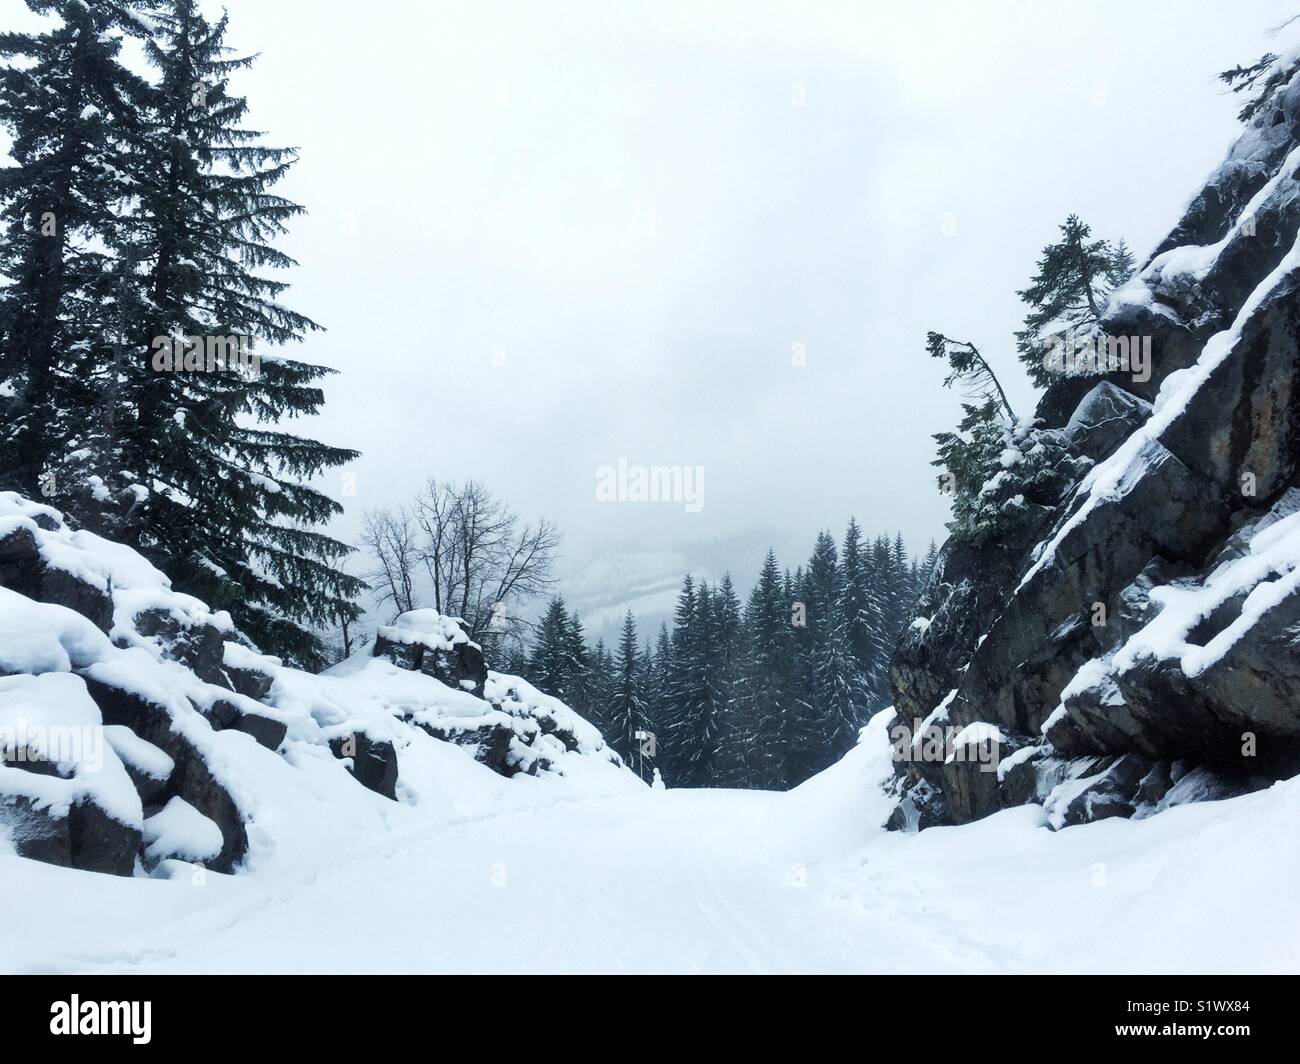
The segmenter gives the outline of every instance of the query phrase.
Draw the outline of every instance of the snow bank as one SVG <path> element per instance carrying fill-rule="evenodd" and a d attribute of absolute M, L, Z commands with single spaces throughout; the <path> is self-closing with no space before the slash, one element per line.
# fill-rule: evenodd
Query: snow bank
<path fill-rule="evenodd" d="M 524 802 L 643 789 L 589 723 L 517 677 L 487 672 L 487 681 L 459 681 L 445 670 L 483 669 L 481 655 L 456 622 L 427 609 L 405 614 L 383 629 L 376 645 L 320 676 L 297 671 L 239 641 L 227 614 L 171 589 L 168 578 L 130 549 L 68 526 L 57 511 L 8 492 L 0 494 L 0 674 L 0 816 L 7 847 L 82 867 L 131 872 L 131 835 L 114 838 L 112 853 L 91 853 L 98 840 L 78 836 L 69 818 L 82 807 L 96 808 L 137 835 L 139 852 L 135 870 L 170 878 L 180 862 L 207 863 L 219 871 L 266 872 L 284 860 L 303 863 L 354 840 Z M 429 650 L 403 667 L 376 653 L 383 642 Z"/>
<path fill-rule="evenodd" d="M 118 880 L 18 859 L 0 850 L 0 878 L 11 910 L 41 917 L 17 922 L 0 941 L 0 970 L 23 972 L 828 972 L 1296 972 L 1300 956 L 1300 924 L 1292 918 L 1294 886 L 1300 879 L 1300 783 L 1293 781 L 1247 797 L 1176 808 L 1149 820 L 1108 820 L 1052 833 L 1037 805 L 1005 810 L 976 823 L 907 835 L 880 830 L 888 808 L 878 789 L 891 772 L 887 711 L 872 719 L 858 746 L 839 763 L 788 793 L 697 790 L 598 792 L 576 787 L 559 802 L 541 780 L 497 781 L 499 801 L 456 772 L 482 768 L 442 743 L 449 787 L 474 801 L 446 819 L 377 800 L 375 809 L 399 813 L 381 834 L 354 830 L 355 806 L 344 806 L 332 845 L 264 854 L 256 875 L 198 876 L 190 865 L 174 865 L 168 880 Z M 325 787 L 325 773 L 310 773 L 311 785 Z"/>

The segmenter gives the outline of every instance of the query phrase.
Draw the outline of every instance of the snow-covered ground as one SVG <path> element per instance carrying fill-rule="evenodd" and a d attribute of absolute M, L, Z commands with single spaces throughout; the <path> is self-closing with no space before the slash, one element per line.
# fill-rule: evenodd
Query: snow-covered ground
<path fill-rule="evenodd" d="M 409 808 L 373 796 L 376 822 L 324 824 L 294 845 L 254 847 L 249 870 L 236 876 L 117 878 L 50 866 L 0 852 L 0 971 L 344 972 L 671 972 L 1300 971 L 1300 922 L 1294 918 L 1294 885 L 1300 881 L 1300 779 L 1230 801 L 1182 806 L 1141 821 L 1112 820 L 1051 832 L 1037 806 L 1008 810 L 972 825 L 899 836 L 878 829 L 889 808 L 877 785 L 889 771 L 884 717 L 877 717 L 856 750 L 830 770 L 790 793 L 650 790 L 626 785 L 621 774 L 596 765 L 563 781 L 499 780 L 451 746 L 445 748 L 446 792 Z"/>

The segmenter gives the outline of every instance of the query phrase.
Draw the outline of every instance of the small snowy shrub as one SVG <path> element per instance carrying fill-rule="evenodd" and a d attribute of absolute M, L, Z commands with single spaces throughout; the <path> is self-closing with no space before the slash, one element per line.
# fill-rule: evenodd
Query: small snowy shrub
<path fill-rule="evenodd" d="M 1059 500 L 1062 489 L 1077 469 L 1077 463 L 1061 431 L 1040 429 L 1032 418 L 1009 421 L 990 402 L 978 407 L 963 403 L 966 413 L 956 432 L 935 434 L 939 454 L 934 463 L 946 472 L 938 478 L 941 489 L 953 495 L 953 518 L 948 524 L 949 532 L 978 544 L 1009 535 L 1037 512 Z"/>

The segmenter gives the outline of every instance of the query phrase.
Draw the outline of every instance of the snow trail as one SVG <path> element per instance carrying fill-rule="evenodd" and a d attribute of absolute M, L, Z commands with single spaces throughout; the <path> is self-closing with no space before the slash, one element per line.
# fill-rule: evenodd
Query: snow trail
<path fill-rule="evenodd" d="M 1300 927 L 1291 915 L 1291 893 L 1300 876 L 1300 846 L 1292 829 L 1300 810 L 1300 779 L 1240 799 L 1175 808 L 1143 821 L 1109 820 L 1051 833 L 1038 806 L 1009 810 L 972 825 L 901 835 L 879 830 L 890 805 L 877 787 L 889 769 L 884 719 L 876 718 L 860 746 L 836 766 L 792 792 L 654 791 L 574 799 L 474 816 L 347 843 L 321 860 L 292 862 L 231 877 L 209 874 L 203 887 L 175 880 L 122 879 L 53 867 L 0 853 L 0 909 L 9 916 L 0 944 L 0 970 L 102 972 L 658 972 L 1293 971 L 1300 967 Z"/>

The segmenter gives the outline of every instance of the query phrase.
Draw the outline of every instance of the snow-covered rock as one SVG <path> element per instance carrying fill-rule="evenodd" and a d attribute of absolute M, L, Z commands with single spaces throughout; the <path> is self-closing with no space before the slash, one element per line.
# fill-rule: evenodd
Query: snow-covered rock
<path fill-rule="evenodd" d="M 383 655 L 400 667 L 421 671 L 448 685 L 482 697 L 488 671 L 480 648 L 468 639 L 457 621 L 429 609 L 419 609 L 402 613 L 392 624 L 379 629 L 374 650 L 375 655 Z"/>
<path fill-rule="evenodd" d="M 1027 801 L 1045 802 L 1051 827 L 1111 816 L 1142 816 L 1180 802 L 1245 792 L 1300 772 L 1300 422 L 1300 146 L 1294 101 L 1300 98 L 1300 74 L 1291 74 L 1259 108 L 1237 144 L 1141 270 L 1113 296 L 1102 321 L 1108 336 L 1151 338 L 1154 363 L 1149 381 L 1117 372 L 1100 381 L 1067 380 L 1051 386 L 1036 412 L 1047 428 L 1060 428 L 1083 464 L 1056 504 L 1010 538 L 987 545 L 950 542 L 917 608 L 931 623 L 906 631 L 890 670 L 900 720 L 924 719 L 954 690 L 945 710 L 951 727 L 987 722 L 1000 728 L 1018 760 L 995 781 L 973 777 L 979 766 L 900 762 L 893 788 L 901 800 L 893 825 L 963 822 Z"/>
<path fill-rule="evenodd" d="M 59 512 L 11 493 L 0 493 L 0 823 L 7 845 L 22 855 L 93 871 L 171 875 L 180 861 L 227 873 L 247 865 L 258 848 L 274 847 L 277 833 L 305 831 L 304 816 L 328 821 L 350 807 L 362 820 L 371 801 L 414 808 L 445 786 L 445 749 L 474 769 L 480 790 L 494 791 L 488 780 L 522 775 L 559 780 L 571 775 L 600 779 L 599 787 L 641 788 L 589 723 L 518 678 L 489 672 L 480 650 L 454 620 L 425 609 L 401 615 L 366 650 L 322 675 L 301 673 L 243 643 L 227 615 L 172 590 L 166 577 L 135 552 L 67 524 Z"/>

